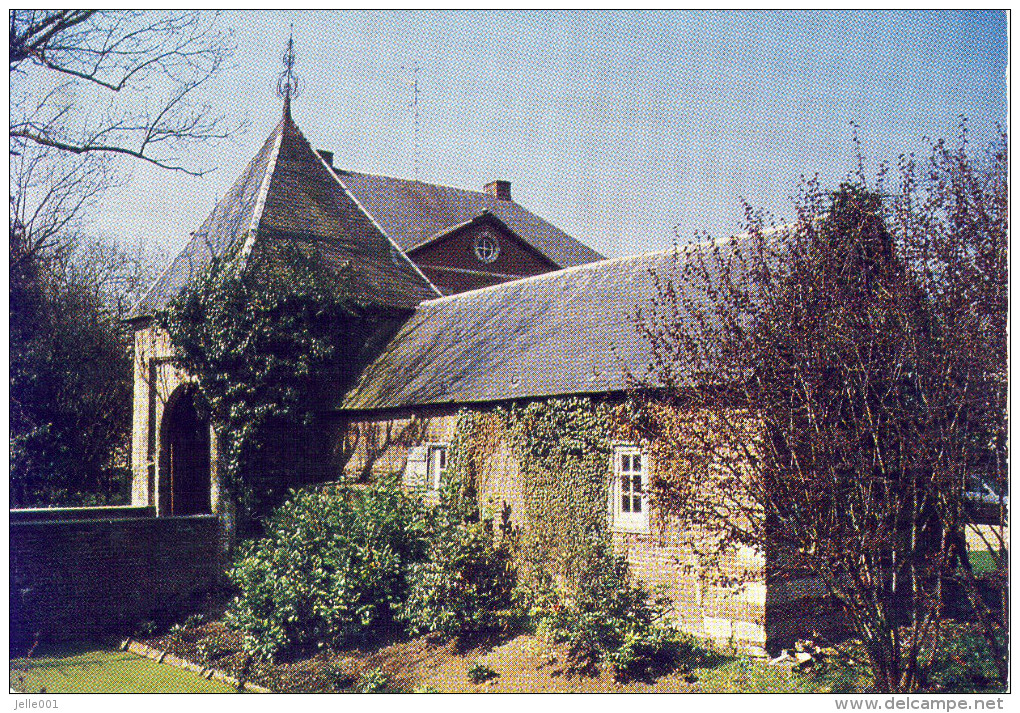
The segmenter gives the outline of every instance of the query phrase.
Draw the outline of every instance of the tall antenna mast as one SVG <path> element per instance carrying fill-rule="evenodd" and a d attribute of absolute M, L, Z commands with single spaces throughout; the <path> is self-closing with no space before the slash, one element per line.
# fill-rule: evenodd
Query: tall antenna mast
<path fill-rule="evenodd" d="M 419 63 L 416 59 L 411 67 L 403 66 L 404 70 L 411 69 L 413 79 L 412 86 L 413 90 L 412 95 L 412 99 L 408 106 L 413 109 L 414 127 L 414 152 L 413 156 L 414 176 L 415 181 L 419 181 L 420 167 L 420 102 L 419 104 L 420 90 L 419 79 L 420 67 Z"/>

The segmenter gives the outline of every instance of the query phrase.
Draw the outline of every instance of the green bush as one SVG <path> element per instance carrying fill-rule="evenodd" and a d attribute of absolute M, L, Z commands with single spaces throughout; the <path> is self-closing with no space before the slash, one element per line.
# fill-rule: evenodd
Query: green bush
<path fill-rule="evenodd" d="M 508 553 L 494 545 L 490 522 L 460 523 L 448 517 L 434 525 L 426 560 L 412 565 L 408 577 L 408 597 L 402 609 L 402 618 L 412 634 L 436 633 L 448 637 L 498 631 L 507 628 L 511 621 L 512 593 L 515 579 Z"/>
<path fill-rule="evenodd" d="M 670 672 L 681 666 L 688 669 L 710 664 L 718 658 L 692 636 L 681 632 L 671 625 L 659 625 L 633 628 L 627 631 L 621 644 L 616 649 L 606 653 L 606 660 L 612 667 L 616 678 L 620 681 L 653 679 Z"/>
<path fill-rule="evenodd" d="M 974 624 L 946 620 L 932 671 L 932 675 L 925 688 L 931 691 L 953 693 L 980 693 L 1006 690 L 1006 683 L 999 679 L 992 652 L 980 629 Z"/>
<path fill-rule="evenodd" d="M 646 588 L 632 579 L 625 558 L 615 555 L 606 548 L 596 548 L 583 565 L 577 585 L 572 588 L 555 585 L 549 577 L 529 589 L 519 588 L 515 594 L 526 606 L 539 634 L 556 644 L 565 644 L 568 665 L 575 670 L 592 671 L 602 664 L 609 664 L 619 680 L 659 676 L 681 664 L 696 665 L 711 655 L 691 638 L 664 621 L 669 600 L 654 598 Z"/>
<path fill-rule="evenodd" d="M 245 651 L 269 661 L 287 649 L 310 645 L 337 647 L 358 639 L 391 622 L 406 594 L 405 570 L 409 563 L 422 559 L 426 550 L 430 516 L 417 500 L 392 485 L 378 485 L 364 490 L 302 491 L 277 510 L 266 525 L 267 536 L 249 544 L 228 575 L 241 593 L 229 604 L 226 619 L 229 626 L 242 632 Z"/>
<path fill-rule="evenodd" d="M 499 674 L 493 669 L 480 661 L 476 661 L 471 664 L 467 671 L 468 679 L 475 684 L 480 684 L 496 678 Z"/>
<path fill-rule="evenodd" d="M 389 691 L 389 682 L 388 678 L 381 668 L 374 668 L 364 673 L 357 684 L 356 691 L 360 693 L 380 693 Z"/>

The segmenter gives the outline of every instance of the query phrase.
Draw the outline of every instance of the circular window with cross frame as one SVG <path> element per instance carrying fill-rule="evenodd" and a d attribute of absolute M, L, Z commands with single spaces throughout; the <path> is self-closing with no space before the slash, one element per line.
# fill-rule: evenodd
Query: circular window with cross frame
<path fill-rule="evenodd" d="M 475 237 L 474 244 L 474 252 L 476 256 L 482 263 L 489 264 L 493 262 L 498 258 L 500 249 L 499 243 L 495 235 L 488 231 L 482 231 Z"/>

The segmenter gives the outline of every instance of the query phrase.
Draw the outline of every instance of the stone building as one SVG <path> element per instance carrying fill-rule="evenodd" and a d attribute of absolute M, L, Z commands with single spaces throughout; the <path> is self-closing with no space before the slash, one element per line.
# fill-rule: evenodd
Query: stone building
<path fill-rule="evenodd" d="M 655 293 L 651 273 L 667 266 L 672 250 L 608 260 L 512 200 L 510 182 L 496 180 L 477 192 L 349 171 L 335 167 L 330 152 L 313 150 L 292 119 L 288 98 L 281 120 L 243 174 L 136 308 L 131 318 L 135 333 L 135 379 L 132 454 L 134 506 L 153 506 L 159 516 L 224 511 L 216 468 L 216 442 L 192 403 L 193 387 L 172 365 L 169 341 L 153 324 L 152 316 L 193 280 L 213 257 L 236 251 L 241 255 L 275 240 L 314 241 L 328 266 L 348 270 L 366 301 L 397 311 L 399 324 L 345 393 L 337 393 L 324 416 L 336 435 L 333 449 L 339 456 L 327 466 L 327 479 L 365 479 L 381 473 L 402 473 L 408 486 L 434 488 L 442 482 L 448 448 L 461 413 L 485 413 L 502 404 L 581 395 L 617 404 L 624 400 L 628 373 L 639 373 L 648 362 L 649 350 L 638 337 L 630 316 Z M 613 442 L 604 472 L 609 493 L 604 509 L 615 547 L 627 556 L 638 576 L 668 589 L 684 627 L 699 635 L 761 647 L 785 637 L 794 596 L 766 586 L 764 557 L 747 550 L 732 564 L 749 572 L 750 584 L 734 591 L 704 585 L 696 575 L 682 572 L 677 563 L 686 557 L 647 503 L 648 482 L 655 477 L 654 464 L 638 443 Z M 520 465 L 504 447 L 486 465 L 480 497 L 499 505 L 523 497 L 515 484 Z"/>

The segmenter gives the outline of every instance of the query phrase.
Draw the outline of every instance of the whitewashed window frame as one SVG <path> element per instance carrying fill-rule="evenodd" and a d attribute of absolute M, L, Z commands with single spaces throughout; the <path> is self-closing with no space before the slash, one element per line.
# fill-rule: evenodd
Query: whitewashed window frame
<path fill-rule="evenodd" d="M 642 534 L 648 534 L 650 530 L 648 488 L 653 465 L 648 453 L 635 444 L 614 444 L 610 467 L 609 510 L 614 531 Z M 640 510 L 635 510 L 634 475 L 640 476 L 639 493 L 637 500 Z M 623 479 L 627 475 L 629 486 L 625 493 Z M 630 508 L 624 508 L 624 494 L 626 493 Z M 635 457 L 639 465 L 635 471 Z"/>
<path fill-rule="evenodd" d="M 426 488 L 430 490 L 439 491 L 448 466 L 449 444 L 444 442 L 427 443 L 426 472 Z"/>

